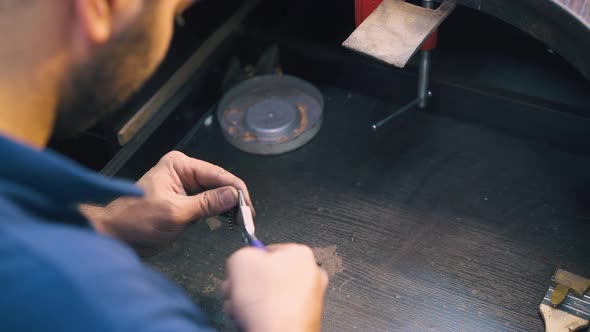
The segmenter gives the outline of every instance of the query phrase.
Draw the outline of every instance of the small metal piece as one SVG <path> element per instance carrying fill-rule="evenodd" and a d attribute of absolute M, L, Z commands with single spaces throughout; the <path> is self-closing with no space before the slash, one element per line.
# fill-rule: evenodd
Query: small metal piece
<path fill-rule="evenodd" d="M 567 296 L 569 292 L 570 288 L 566 286 L 559 284 L 555 286 L 551 295 L 550 300 L 552 306 L 555 307 L 562 303 Z"/>
<path fill-rule="evenodd" d="M 559 305 L 566 297 L 568 293 L 572 293 L 575 296 L 580 298 L 584 296 L 584 294 L 590 290 L 590 279 L 587 279 L 567 271 L 561 269 L 557 269 L 552 279 L 555 289 L 552 294 L 551 299 L 551 304 L 555 306 Z"/>

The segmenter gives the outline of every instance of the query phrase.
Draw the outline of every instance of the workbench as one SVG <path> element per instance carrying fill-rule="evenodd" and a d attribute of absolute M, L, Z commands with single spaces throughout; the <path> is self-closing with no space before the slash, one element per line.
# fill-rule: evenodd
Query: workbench
<path fill-rule="evenodd" d="M 172 51 L 148 87 L 136 95 L 142 107 L 128 110 L 153 116 L 128 142 L 120 146 L 102 170 L 102 174 L 136 180 L 172 148 L 226 168 L 247 182 L 256 210 L 257 235 L 264 243 L 301 242 L 314 248 L 322 267 L 330 273 L 323 323 L 324 331 L 543 331 L 543 322 L 537 311 L 557 266 L 590 278 L 590 83 L 573 67 L 522 31 L 460 5 L 440 29 L 439 49 L 433 54 L 432 97 L 426 110 L 410 110 L 374 134 L 370 126 L 416 97 L 416 63 L 401 70 L 347 51 L 340 45 L 354 28 L 352 3 L 340 1 L 262 1 L 258 8 L 251 5 L 257 1 L 206 2 L 186 18 L 186 27 L 179 28 Z M 275 46 L 279 47 L 281 72 L 302 78 L 321 89 L 325 103 L 323 127 L 312 141 L 296 151 L 276 156 L 257 156 L 243 153 L 226 142 L 214 117 L 208 121 L 227 88 L 226 79 L 233 60 L 239 59 L 241 67 L 255 64 L 267 48 Z M 236 327 L 223 313 L 221 289 L 226 258 L 244 245 L 240 233 L 231 231 L 222 217 L 195 222 L 171 247 L 145 261 L 185 289 L 219 331 L 236 331 Z M 575 34 L 543 34 L 564 43 L 578 40 Z M 497 2 L 461 0 L 461 4 L 493 5 Z M 96 149 L 84 147 L 84 154 L 97 155 Z M 528 15 L 522 24 L 545 16 Z M 528 25 L 545 33 L 544 25 Z M 502 12 L 518 16 L 519 11 L 509 10 Z M 227 20 L 215 30 L 215 22 Z M 558 25 L 557 32 L 571 26 Z M 548 10 L 547 15 L 564 14 Z M 228 6 L 240 7 L 235 13 Z M 523 0 L 513 4 L 534 3 Z"/>
<path fill-rule="evenodd" d="M 239 151 L 224 140 L 215 120 L 208 126 L 201 123 L 192 130 L 178 148 L 190 156 L 218 164 L 242 178 L 248 184 L 257 213 L 256 220 L 258 237 L 265 243 L 302 242 L 327 254 L 325 265 L 332 278 L 326 295 L 323 331 L 542 331 L 544 325 L 537 311 L 555 269 L 559 266 L 582 275 L 590 276 L 590 157 L 437 115 L 418 111 L 403 115 L 389 130 L 376 134 L 369 131 L 371 123 L 399 106 L 383 100 L 327 86 L 321 86 L 326 103 L 324 124 L 317 137 L 299 150 L 278 156 L 255 156 Z M 236 330 L 224 313 L 220 284 L 224 277 L 224 264 L 229 255 L 243 245 L 241 235 L 216 219 L 196 223 L 168 249 L 147 261 L 184 288 L 209 317 L 213 326 L 223 331 Z"/>

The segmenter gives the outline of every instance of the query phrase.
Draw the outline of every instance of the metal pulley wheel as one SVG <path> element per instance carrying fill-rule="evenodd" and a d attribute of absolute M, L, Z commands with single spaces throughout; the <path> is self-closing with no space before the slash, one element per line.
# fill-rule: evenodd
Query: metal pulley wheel
<path fill-rule="evenodd" d="M 319 90 L 312 85 L 296 77 L 280 75 L 266 75 L 250 79 L 232 88 L 221 100 L 218 108 L 217 115 L 224 137 L 233 145 L 239 149 L 253 154 L 270 155 L 288 152 L 298 148 L 310 141 L 318 132 L 321 126 L 323 111 L 323 98 Z"/>

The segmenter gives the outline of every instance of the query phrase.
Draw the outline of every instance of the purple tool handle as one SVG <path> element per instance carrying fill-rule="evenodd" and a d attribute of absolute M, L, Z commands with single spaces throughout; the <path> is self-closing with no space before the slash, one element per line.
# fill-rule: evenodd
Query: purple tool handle
<path fill-rule="evenodd" d="M 266 248 L 262 242 L 257 239 L 251 239 L 250 244 L 250 246 L 266 251 Z"/>

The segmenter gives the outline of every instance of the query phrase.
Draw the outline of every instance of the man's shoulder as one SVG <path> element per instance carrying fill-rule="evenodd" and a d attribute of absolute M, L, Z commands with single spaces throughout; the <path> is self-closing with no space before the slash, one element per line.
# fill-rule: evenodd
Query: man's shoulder
<path fill-rule="evenodd" d="M 12 205 L 0 199 L 0 260 L 9 263 L 15 260 L 30 262 L 30 267 L 38 266 L 51 267 L 58 271 L 67 272 L 66 276 L 73 277 L 91 275 L 97 270 L 122 265 L 128 268 L 140 268 L 141 262 L 129 247 L 113 239 L 97 234 L 92 228 L 69 224 L 37 217 L 16 208 Z M 105 259 L 92 260 L 91 257 L 101 257 Z"/>
<path fill-rule="evenodd" d="M 177 325 L 179 332 L 200 327 L 204 320 L 196 308 L 180 290 L 157 273 L 142 264 L 130 248 L 114 240 L 98 235 L 90 229 L 35 220 L 30 217 L 15 213 L 0 215 L 0 330 L 20 330 L 111 331 L 158 330 L 158 326 L 167 330 Z"/>

